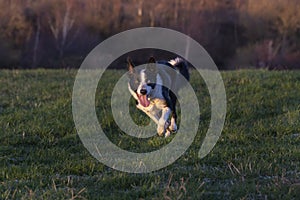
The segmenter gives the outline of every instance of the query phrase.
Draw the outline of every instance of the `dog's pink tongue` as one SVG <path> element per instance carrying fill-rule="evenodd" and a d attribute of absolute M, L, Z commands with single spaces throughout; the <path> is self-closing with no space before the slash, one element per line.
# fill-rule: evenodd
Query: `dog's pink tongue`
<path fill-rule="evenodd" d="M 139 101 L 142 106 L 147 107 L 150 105 L 150 101 L 147 99 L 147 95 L 141 95 L 143 96 L 139 96 Z"/>

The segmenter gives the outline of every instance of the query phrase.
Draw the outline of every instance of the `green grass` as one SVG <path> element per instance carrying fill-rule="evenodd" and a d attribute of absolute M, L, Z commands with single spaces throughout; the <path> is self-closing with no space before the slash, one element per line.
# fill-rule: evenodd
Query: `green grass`
<path fill-rule="evenodd" d="M 207 157 L 200 160 L 197 156 L 201 141 L 208 128 L 210 117 L 210 99 L 204 82 L 196 73 L 192 71 L 192 84 L 200 101 L 201 119 L 198 134 L 188 151 L 173 164 L 161 170 L 145 174 L 133 174 L 117 171 L 105 166 L 92 157 L 84 147 L 77 135 L 72 117 L 71 96 L 76 71 L 59 70 L 8 71 L 1 70 L 0 75 L 0 199 L 177 199 L 298 199 L 300 192 L 300 71 L 231 71 L 222 73 L 227 93 L 227 115 L 224 130 L 217 144 Z M 138 152 L 145 152 L 155 150 L 168 143 L 170 139 L 155 137 L 145 140 L 135 139 L 119 131 L 109 110 L 110 92 L 123 71 L 111 71 L 106 72 L 98 88 L 99 95 L 96 99 L 98 117 L 108 137 L 122 148 Z M 136 122 L 143 122 L 145 117 L 132 106 L 130 113 Z"/>

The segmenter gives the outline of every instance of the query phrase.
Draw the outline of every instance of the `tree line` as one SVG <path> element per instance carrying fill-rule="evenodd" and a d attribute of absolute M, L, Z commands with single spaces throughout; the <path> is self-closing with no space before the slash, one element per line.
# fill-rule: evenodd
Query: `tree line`
<path fill-rule="evenodd" d="M 299 68 L 300 63 L 300 7 L 297 0 L 172 0 L 112 0 L 108 1 L 98 0 L 0 0 L 1 11 L 0 16 L 0 68 L 36 68 L 45 67 L 49 68 L 78 67 L 89 51 L 102 41 L 112 35 L 131 28 L 151 26 L 170 28 L 189 35 L 205 47 L 220 69 L 232 69 L 246 67 L 260 67 L 274 69 Z"/>

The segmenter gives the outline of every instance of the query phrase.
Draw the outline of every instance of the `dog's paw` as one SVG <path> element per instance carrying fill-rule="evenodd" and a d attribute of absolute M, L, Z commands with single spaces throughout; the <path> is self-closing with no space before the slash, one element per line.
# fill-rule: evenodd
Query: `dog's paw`
<path fill-rule="evenodd" d="M 161 120 L 157 127 L 157 132 L 159 136 L 161 136 L 165 133 L 169 131 L 167 130 L 170 125 L 170 122 L 169 121 L 161 122 Z"/>
<path fill-rule="evenodd" d="M 169 126 L 169 130 L 173 132 L 177 132 L 177 125 L 176 124 L 172 124 Z"/>
<path fill-rule="evenodd" d="M 177 128 L 178 129 L 174 118 L 171 118 L 171 122 L 169 127 L 168 127 L 170 131 L 175 132 L 177 132 Z"/>
<path fill-rule="evenodd" d="M 157 129 L 157 133 L 160 137 L 161 136 L 164 134 L 165 130 L 164 126 L 158 125 Z"/>
<path fill-rule="evenodd" d="M 172 133 L 168 130 L 166 130 L 165 137 L 166 138 L 170 136 L 171 134 Z"/>

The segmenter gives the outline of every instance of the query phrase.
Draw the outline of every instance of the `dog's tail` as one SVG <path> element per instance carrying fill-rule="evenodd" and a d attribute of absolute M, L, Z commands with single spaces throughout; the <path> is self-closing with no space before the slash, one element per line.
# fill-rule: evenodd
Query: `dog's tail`
<path fill-rule="evenodd" d="M 183 59 L 179 57 L 176 57 L 176 58 L 169 61 L 168 63 L 172 65 L 173 67 L 178 69 L 181 75 L 183 75 L 188 81 L 190 80 L 190 76 L 188 68 L 187 61 L 186 61 Z"/>
<path fill-rule="evenodd" d="M 168 60 L 168 64 L 172 66 L 173 68 L 177 69 L 182 76 L 188 81 L 190 80 L 190 76 L 188 68 L 188 66 L 187 62 L 183 59 L 179 57 L 176 57 L 176 58 L 169 61 Z M 185 83 L 179 81 L 180 79 L 175 78 L 172 83 L 172 89 L 171 87 L 172 92 L 176 95 L 178 95 L 178 91 L 185 86 Z"/>

